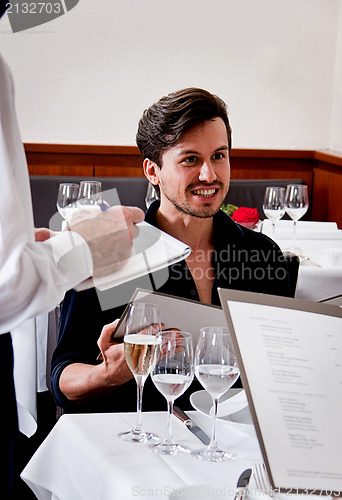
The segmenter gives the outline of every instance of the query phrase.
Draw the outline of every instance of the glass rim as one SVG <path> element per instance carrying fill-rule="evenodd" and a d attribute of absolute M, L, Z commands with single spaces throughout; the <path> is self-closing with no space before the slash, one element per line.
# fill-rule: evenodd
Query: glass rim
<path fill-rule="evenodd" d="M 79 189 L 79 184 L 75 183 L 63 182 L 64 183 L 60 183 L 59 186 L 69 186 L 78 187 Z"/>
<path fill-rule="evenodd" d="M 230 332 L 228 327 L 224 327 L 206 326 L 208 327 L 204 327 L 200 328 L 200 332 L 203 333 L 209 333 L 219 335 L 230 335 L 231 337 L 231 332 Z M 214 331 L 210 332 L 211 328 L 213 330 L 225 330 L 223 331 Z"/>
<path fill-rule="evenodd" d="M 133 301 L 128 304 L 128 307 L 138 306 L 151 307 L 159 309 L 159 306 L 156 304 L 147 302 Z"/>
<path fill-rule="evenodd" d="M 102 183 L 101 181 L 91 180 L 84 180 L 79 182 L 81 183 L 79 184 L 87 184 L 85 183 L 89 184 L 96 185 L 101 185 Z"/>
<path fill-rule="evenodd" d="M 164 330 L 160 330 L 155 334 L 160 336 L 164 334 L 169 333 L 179 334 L 185 337 L 186 338 L 192 338 L 192 334 L 189 332 L 181 330 L 170 329 L 166 329 Z"/>
<path fill-rule="evenodd" d="M 307 190 L 308 186 L 305 184 L 289 184 L 285 187 L 291 187 L 302 188 L 306 188 Z"/>

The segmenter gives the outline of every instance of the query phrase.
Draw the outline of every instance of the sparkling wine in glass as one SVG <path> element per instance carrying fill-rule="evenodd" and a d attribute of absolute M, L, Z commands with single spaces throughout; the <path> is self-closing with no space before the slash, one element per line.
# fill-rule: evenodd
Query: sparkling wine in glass
<path fill-rule="evenodd" d="M 308 189 L 306 185 L 288 185 L 286 189 L 285 200 L 285 208 L 286 212 L 293 221 L 293 229 L 292 250 L 295 250 L 294 247 L 296 236 L 296 224 L 299 219 L 307 212 L 309 206 L 308 195 Z"/>
<path fill-rule="evenodd" d="M 154 384 L 167 400 L 168 407 L 167 430 L 164 441 L 155 445 L 151 445 L 151 449 L 159 454 L 168 455 L 174 455 L 180 452 L 190 452 L 189 448 L 175 442 L 172 436 L 172 417 L 174 401 L 185 392 L 192 382 L 194 374 L 192 337 L 190 333 L 176 330 L 164 331 L 157 334 L 160 341 L 157 346 L 157 360 L 151 375 Z"/>
<path fill-rule="evenodd" d="M 281 187 L 266 187 L 264 199 L 263 204 L 263 210 L 267 218 L 271 221 L 272 225 L 272 230 L 274 236 L 275 233 L 275 225 L 276 221 L 281 219 L 285 214 L 285 188 Z"/>
<path fill-rule="evenodd" d="M 75 211 L 79 192 L 79 185 L 75 183 L 61 183 L 59 186 L 57 198 L 57 207 L 58 211 L 65 221 L 69 222 Z"/>
<path fill-rule="evenodd" d="M 124 340 L 124 347 L 126 360 L 129 367 L 133 374 L 137 384 L 137 420 L 135 425 L 131 431 L 119 433 L 119 437 L 124 440 L 134 442 L 145 442 L 151 439 L 158 438 L 154 434 L 146 432 L 142 429 L 142 401 L 143 389 L 146 379 L 154 367 L 156 360 L 156 349 L 160 340 L 156 335 L 160 330 L 159 307 L 154 304 L 136 302 L 130 304 L 126 318 Z"/>
<path fill-rule="evenodd" d="M 195 356 L 195 374 L 200 383 L 212 398 L 214 410 L 213 423 L 213 428 L 211 440 L 207 448 L 194 451 L 191 454 L 200 459 L 217 462 L 226 460 L 231 458 L 235 458 L 235 455 L 219 448 L 216 438 L 216 428 L 218 404 L 219 398 L 235 383 L 239 376 L 240 372 L 235 354 L 233 349 L 231 336 L 227 328 L 215 327 L 207 327 L 201 329 L 200 337 L 197 346 Z"/>

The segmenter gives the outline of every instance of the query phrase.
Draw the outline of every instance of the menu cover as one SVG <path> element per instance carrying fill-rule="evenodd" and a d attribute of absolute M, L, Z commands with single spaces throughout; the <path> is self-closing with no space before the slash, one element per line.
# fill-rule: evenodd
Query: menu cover
<path fill-rule="evenodd" d="M 150 291 L 137 288 L 130 302 L 145 302 L 159 305 L 161 323 L 165 325 L 163 329 L 174 328 L 191 333 L 195 346 L 198 339 L 201 327 L 210 326 L 222 326 L 226 327 L 226 321 L 225 316 L 221 307 L 181 298 L 170 295 Z M 112 338 L 117 339 L 124 336 L 125 319 L 128 311 L 128 306 L 127 306 L 119 321 Z"/>
<path fill-rule="evenodd" d="M 232 336 L 244 386 L 264 459 L 272 487 L 286 493 L 313 493 L 321 495 L 342 496 L 342 440 L 341 421 L 342 399 L 342 309 L 336 306 L 268 295 L 219 289 L 220 298 Z"/>
<path fill-rule="evenodd" d="M 106 276 L 87 279 L 74 288 L 79 291 L 95 287 L 101 290 L 105 290 L 137 278 L 146 274 L 154 272 L 184 259 L 190 255 L 191 251 L 190 247 L 170 235 L 151 225 L 145 222 L 137 223 L 139 230 L 138 236 L 133 240 L 133 244 L 130 256 L 120 269 Z"/>

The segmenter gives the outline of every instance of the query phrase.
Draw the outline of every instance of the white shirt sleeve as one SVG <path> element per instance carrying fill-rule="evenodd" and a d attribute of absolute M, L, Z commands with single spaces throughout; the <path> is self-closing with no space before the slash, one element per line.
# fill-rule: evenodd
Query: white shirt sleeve
<path fill-rule="evenodd" d="M 44 242 L 34 242 L 34 235 L 32 208 L 26 159 L 15 114 L 12 79 L 8 69 L 0 55 L 0 229 L 0 334 L 11 330 L 27 319 L 54 308 L 63 298 L 65 291 L 92 275 L 92 260 L 90 251 L 84 239 L 75 232 L 63 232 Z"/>

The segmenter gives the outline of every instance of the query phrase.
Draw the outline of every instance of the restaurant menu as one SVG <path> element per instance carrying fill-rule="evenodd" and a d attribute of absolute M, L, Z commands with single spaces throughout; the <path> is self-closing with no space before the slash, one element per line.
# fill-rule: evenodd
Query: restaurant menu
<path fill-rule="evenodd" d="M 289 493 L 305 493 L 315 490 L 316 494 L 342 496 L 342 309 L 336 306 L 330 306 L 291 299 L 278 298 L 266 295 L 220 290 L 220 295 L 237 351 L 243 384 L 245 388 L 264 458 L 273 487 Z"/>
<path fill-rule="evenodd" d="M 164 325 L 164 329 L 173 328 L 177 328 L 183 331 L 186 331 L 192 334 L 194 345 L 195 346 L 202 327 L 211 326 L 226 327 L 226 319 L 221 307 L 211 305 L 192 300 L 179 298 L 171 295 L 154 292 L 137 288 L 130 302 L 143 302 L 152 303 L 158 305 L 160 313 L 160 320 Z M 112 337 L 116 339 L 124 336 L 124 331 L 125 321 L 128 309 L 128 306 L 122 315 Z"/>

